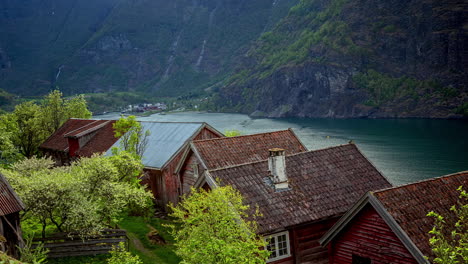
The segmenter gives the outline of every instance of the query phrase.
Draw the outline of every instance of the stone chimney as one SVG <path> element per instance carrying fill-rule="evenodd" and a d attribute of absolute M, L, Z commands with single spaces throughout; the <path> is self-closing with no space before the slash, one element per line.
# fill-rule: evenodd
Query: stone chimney
<path fill-rule="evenodd" d="M 276 190 L 280 189 L 284 189 L 288 188 L 288 180 L 286 172 L 285 149 L 276 148 L 272 148 L 274 149 L 269 149 L 269 157 L 268 161 L 269 171 Z"/>

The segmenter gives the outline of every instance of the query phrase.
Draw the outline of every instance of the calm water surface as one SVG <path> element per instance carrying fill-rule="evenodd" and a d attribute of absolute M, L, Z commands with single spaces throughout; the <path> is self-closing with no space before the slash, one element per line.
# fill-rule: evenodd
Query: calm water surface
<path fill-rule="evenodd" d="M 364 119 L 333 119 L 287 118 L 281 119 L 251 118 L 246 115 L 237 114 L 185 112 L 162 115 L 158 114 L 138 119 L 144 121 L 185 122 L 206 122 L 222 132 L 234 129 L 238 130 L 245 134 L 250 134 L 292 128 L 310 150 L 314 150 L 347 143 L 352 140 L 375 166 L 395 184 L 402 184 L 447 174 L 468 169 L 468 122 L 460 120 L 402 119 L 384 119 L 380 120 Z M 120 117 L 116 114 L 109 114 L 95 117 L 103 119 L 115 119 Z"/>

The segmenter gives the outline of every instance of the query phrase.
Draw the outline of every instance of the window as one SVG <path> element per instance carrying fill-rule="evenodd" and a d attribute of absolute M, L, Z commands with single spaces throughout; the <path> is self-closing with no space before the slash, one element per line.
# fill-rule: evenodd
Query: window
<path fill-rule="evenodd" d="M 372 262 L 370 258 L 363 257 L 353 254 L 352 257 L 352 264 L 371 264 Z"/>
<path fill-rule="evenodd" d="M 283 232 L 275 234 L 274 234 L 266 238 L 266 240 L 268 243 L 266 249 L 270 252 L 269 261 L 268 259 L 269 262 L 287 257 L 291 255 L 290 253 L 289 236 L 288 232 L 286 231 L 287 232 Z"/>
<path fill-rule="evenodd" d="M 191 165 L 193 172 L 193 176 L 196 178 L 200 177 L 199 176 L 199 168 L 198 163 L 195 163 L 191 164 Z"/>

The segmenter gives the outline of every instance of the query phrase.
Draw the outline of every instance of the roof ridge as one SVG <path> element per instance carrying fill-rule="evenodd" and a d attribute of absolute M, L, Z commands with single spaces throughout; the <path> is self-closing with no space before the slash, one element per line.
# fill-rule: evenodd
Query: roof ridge
<path fill-rule="evenodd" d="M 441 176 L 439 176 L 427 179 L 423 179 L 418 181 L 391 187 L 386 188 L 371 192 L 371 196 L 372 195 L 376 193 L 379 193 L 395 189 L 407 188 L 406 187 L 419 184 L 424 182 L 428 182 L 440 180 L 443 178 L 447 178 L 459 175 L 467 174 L 468 176 L 468 170 L 465 171 L 462 171 L 449 174 Z"/>
<path fill-rule="evenodd" d="M 85 119 L 79 119 L 82 120 L 90 120 L 90 121 L 92 120 L 92 122 L 86 124 L 80 127 L 70 131 L 62 135 L 65 137 L 70 134 L 76 131 L 80 130 L 89 126 L 97 122 L 102 121 L 106 121 L 106 122 L 110 120 L 99 120 Z"/>
<path fill-rule="evenodd" d="M 287 157 L 292 156 L 294 156 L 302 154 L 315 152 L 319 152 L 331 149 L 338 148 L 346 146 L 353 146 L 357 149 L 358 149 L 356 145 L 353 143 L 345 143 L 347 144 L 342 144 L 334 146 L 326 147 L 321 149 L 311 150 L 306 151 L 302 152 L 295 153 L 288 155 L 286 155 Z"/>
<path fill-rule="evenodd" d="M 287 158 L 309 153 L 322 151 L 334 148 L 337 148 L 350 145 L 356 145 L 352 143 L 347 143 L 349 144 L 344 144 L 336 146 L 328 147 L 323 149 L 306 151 L 302 152 L 295 153 L 287 155 L 285 155 L 286 157 Z M 262 160 L 250 162 L 242 163 L 243 164 L 230 165 L 223 167 L 212 169 L 207 170 L 210 171 L 212 171 L 210 172 L 216 171 L 233 168 L 236 167 L 252 164 L 256 163 L 260 163 L 264 162 L 268 160 L 268 158 Z"/>
<path fill-rule="evenodd" d="M 170 123 L 187 124 L 206 124 L 208 123 L 203 121 L 199 122 L 185 122 L 179 121 L 175 122 L 165 121 L 159 121 L 147 120 L 149 121 L 143 120 L 138 120 L 138 122 L 143 123 Z"/>
<path fill-rule="evenodd" d="M 290 133 L 291 131 L 290 129 L 286 129 L 284 130 L 274 130 L 276 131 L 258 133 L 254 134 L 242 135 L 231 137 L 212 138 L 208 139 L 195 140 L 192 142 L 201 142 L 219 140 L 224 140 L 245 137 L 249 137 L 256 136 L 260 135 L 277 133 L 289 131 Z"/>

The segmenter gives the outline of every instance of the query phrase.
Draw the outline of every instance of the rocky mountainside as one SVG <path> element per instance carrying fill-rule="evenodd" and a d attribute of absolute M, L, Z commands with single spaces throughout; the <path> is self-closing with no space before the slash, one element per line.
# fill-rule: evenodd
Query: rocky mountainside
<path fill-rule="evenodd" d="M 468 116 L 468 45 L 468 2 L 461 0 L 303 0 L 291 9 L 289 14 L 270 31 L 263 34 L 245 55 L 241 64 L 237 66 L 234 75 L 229 78 L 216 99 L 218 110 L 242 112 L 258 116 L 283 117 L 288 116 L 311 117 L 431 117 L 442 118 Z"/>
<path fill-rule="evenodd" d="M 0 5 L 0 88 L 22 95 L 41 95 L 58 85 L 67 94 L 124 91 L 136 91 L 152 95 L 171 96 L 197 92 L 218 82 L 226 77 L 235 61 L 248 50 L 249 44 L 274 26 L 278 20 L 286 15 L 290 7 L 296 4 L 297 0 L 101 0 L 23 0 L 1 0 Z"/>

